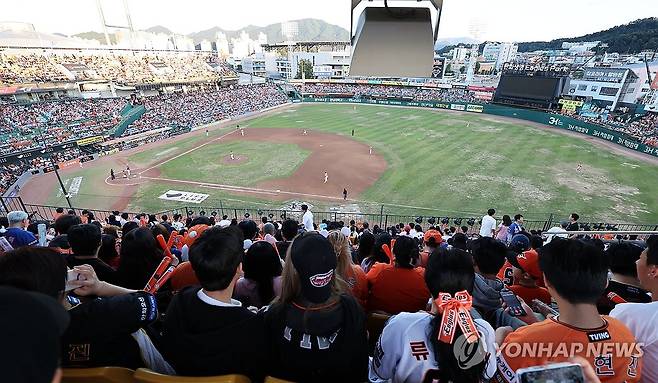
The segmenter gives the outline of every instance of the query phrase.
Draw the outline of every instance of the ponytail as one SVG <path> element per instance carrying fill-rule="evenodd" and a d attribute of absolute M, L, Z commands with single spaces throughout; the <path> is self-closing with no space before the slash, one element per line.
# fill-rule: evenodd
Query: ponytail
<path fill-rule="evenodd" d="M 480 336 L 469 312 L 472 304 L 471 293 L 473 289 L 475 274 L 471 255 L 460 249 L 447 249 L 437 248 L 429 258 L 425 273 L 425 282 L 434 299 L 433 305 L 436 313 L 430 324 L 430 334 L 429 342 L 432 348 L 438 369 L 433 379 L 442 382 L 479 383 L 483 378 L 488 358 L 484 354 L 486 340 Z M 466 342 L 464 331 L 466 331 L 471 343 Z M 450 316 L 452 320 L 447 320 L 443 324 L 444 316 Z M 458 358 L 455 355 L 464 357 Z"/>

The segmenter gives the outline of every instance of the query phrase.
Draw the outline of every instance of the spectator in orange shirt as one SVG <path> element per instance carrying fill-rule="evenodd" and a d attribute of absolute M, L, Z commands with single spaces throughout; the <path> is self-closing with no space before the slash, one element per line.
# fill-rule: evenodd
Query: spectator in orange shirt
<path fill-rule="evenodd" d="M 334 230 L 330 232 L 327 238 L 333 247 L 337 257 L 337 262 L 336 273 L 338 278 L 347 284 L 347 288 L 364 309 L 366 306 L 366 302 L 368 294 L 368 283 L 365 274 L 360 266 L 353 264 L 351 254 L 349 247 L 349 239 L 339 231 Z"/>
<path fill-rule="evenodd" d="M 547 304 L 551 304 L 551 296 L 547 289 L 537 285 L 537 281 L 543 277 L 539 264 L 539 257 L 536 250 L 532 249 L 519 254 L 508 252 L 508 262 L 512 265 L 513 269 L 514 284 L 508 288 L 526 302 L 532 302 L 535 298 Z M 537 240 L 542 241 L 541 237 L 537 236 L 533 236 L 533 240 Z"/>
<path fill-rule="evenodd" d="M 419 248 L 411 237 L 400 236 L 396 241 L 393 250 L 395 260 L 394 264 L 376 263 L 366 275 L 370 289 L 370 294 L 368 298 L 368 310 L 373 311 L 382 311 L 392 314 L 396 314 L 400 312 L 415 312 L 426 309 L 430 294 L 424 281 L 424 269 L 415 266 L 419 263 Z"/>
<path fill-rule="evenodd" d="M 526 326 L 513 331 L 509 328 L 498 328 L 496 338 L 502 349 L 497 359 L 498 369 L 494 382 L 517 382 L 516 371 L 520 368 L 567 361 L 571 357 L 577 356 L 585 358 L 592 366 L 602 382 L 639 382 L 642 365 L 641 350 L 630 330 L 619 320 L 598 314 L 596 303 L 606 287 L 608 267 L 602 248 L 591 242 L 578 239 L 568 239 L 556 238 L 539 250 L 539 261 L 548 290 L 559 306 L 559 316 Z M 518 347 L 527 351 L 517 353 Z M 531 314 L 527 307 L 526 314 Z"/>

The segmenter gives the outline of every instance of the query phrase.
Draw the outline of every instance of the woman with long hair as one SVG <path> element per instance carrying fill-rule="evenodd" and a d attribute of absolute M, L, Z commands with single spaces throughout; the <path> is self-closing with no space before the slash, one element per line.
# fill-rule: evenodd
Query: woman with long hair
<path fill-rule="evenodd" d="M 119 265 L 120 259 L 119 255 L 117 251 L 117 237 L 107 234 L 102 234 L 101 241 L 101 246 L 98 253 L 98 258 L 116 270 Z"/>
<path fill-rule="evenodd" d="M 270 376 L 291 381 L 336 382 L 361 382 L 367 379 L 368 352 L 364 312 L 355 299 L 341 290 L 336 277 L 337 258 L 331 243 L 321 235 L 315 232 L 308 232 L 297 236 L 289 247 L 282 277 L 282 290 L 280 295 L 269 308 L 265 314 L 265 328 L 270 354 L 268 371 Z"/>
<path fill-rule="evenodd" d="M 392 314 L 396 314 L 400 312 L 413 312 L 425 309 L 430 295 L 424 282 L 424 269 L 418 266 L 420 262 L 419 248 L 414 239 L 406 236 L 399 236 L 393 247 L 392 252 L 395 260 L 393 264 L 376 263 L 366 275 L 370 292 L 368 299 L 368 311 L 382 311 Z"/>
<path fill-rule="evenodd" d="M 503 215 L 502 220 L 502 221 L 498 227 L 496 232 L 495 237 L 498 240 L 506 243 L 508 234 L 509 227 L 512 223 L 511 217 L 508 215 Z"/>
<path fill-rule="evenodd" d="M 472 257 L 460 248 L 447 250 L 439 248 L 429 259 L 425 274 L 425 281 L 433 299 L 431 312 L 400 313 L 388 321 L 379 339 L 374 357 L 369 364 L 370 381 L 414 382 L 429 381 L 444 382 L 477 383 L 490 380 L 496 372 L 495 334 L 491 325 L 482 319 L 473 319 L 471 315 L 472 293 L 475 275 Z M 446 319 L 447 315 L 458 319 L 453 322 Z M 413 347 L 399 347 L 410 343 Z M 421 352 L 424 358 L 416 357 Z M 469 361 L 465 366 L 463 360 Z"/>
<path fill-rule="evenodd" d="M 120 263 L 117 271 L 119 275 L 118 280 L 120 286 L 127 288 L 140 290 L 144 288 L 149 279 L 160 263 L 163 257 L 163 252 L 160 248 L 155 238 L 148 227 L 141 227 L 130 231 L 122 237 L 120 253 Z"/>
<path fill-rule="evenodd" d="M 355 264 L 361 265 L 364 259 L 373 255 L 375 240 L 375 235 L 369 232 L 364 232 L 359 236 L 358 243 L 358 247 L 353 260 Z"/>
<path fill-rule="evenodd" d="M 390 263 L 390 260 L 388 256 L 381 247 L 386 244 L 390 246 L 391 240 L 392 238 L 390 234 L 386 232 L 382 232 L 375 237 L 374 247 L 371 254 L 367 257 L 362 260 L 361 266 L 362 270 L 367 274 L 372 266 L 376 263 Z"/>
<path fill-rule="evenodd" d="M 242 264 L 244 275 L 236 283 L 233 294 L 233 298 L 239 301 L 246 307 L 252 306 L 260 308 L 269 304 L 281 291 L 281 279 L 282 267 L 280 258 L 273 245 L 265 241 L 257 241 L 248 249 L 243 258 Z"/>
<path fill-rule="evenodd" d="M 368 292 L 367 280 L 364 271 L 358 266 L 353 264 L 350 249 L 350 240 L 339 231 L 331 231 L 327 238 L 332 245 L 336 254 L 337 258 L 336 276 L 342 281 L 346 283 L 348 288 L 351 293 L 359 302 L 361 306 L 365 308 Z"/>

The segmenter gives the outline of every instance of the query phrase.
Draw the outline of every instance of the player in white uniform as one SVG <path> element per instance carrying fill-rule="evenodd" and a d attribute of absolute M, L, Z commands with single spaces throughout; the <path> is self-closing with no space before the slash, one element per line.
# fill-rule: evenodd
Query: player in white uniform
<path fill-rule="evenodd" d="M 234 154 L 231 150 L 230 154 L 230 158 L 231 160 L 235 160 Z"/>
<path fill-rule="evenodd" d="M 324 175 L 324 183 L 326 184 L 328 181 L 328 174 L 325 170 Z"/>
<path fill-rule="evenodd" d="M 496 373 L 495 332 L 489 323 L 482 319 L 469 319 L 470 315 L 466 315 L 467 320 L 463 324 L 461 320 L 452 321 L 453 327 L 443 324 L 443 316 L 447 316 L 454 309 L 453 314 L 469 312 L 470 295 L 465 292 L 473 290 L 474 270 L 470 258 L 464 251 L 457 249 L 445 250 L 438 256 L 430 257 L 426 270 L 426 280 L 433 297 L 432 312 L 401 313 L 391 318 L 387 323 L 380 337 L 369 365 L 369 381 L 378 383 L 390 381 L 395 383 L 402 382 L 414 383 L 446 381 L 458 382 L 487 381 Z M 477 343 L 466 344 L 461 324 L 478 331 L 468 331 L 468 336 Z M 458 366 L 455 355 L 459 355 L 461 361 L 466 363 L 465 369 L 449 366 Z M 438 348 L 439 344 L 451 346 Z M 447 337 L 439 336 L 445 332 Z M 449 333 L 453 333 L 451 341 Z"/>

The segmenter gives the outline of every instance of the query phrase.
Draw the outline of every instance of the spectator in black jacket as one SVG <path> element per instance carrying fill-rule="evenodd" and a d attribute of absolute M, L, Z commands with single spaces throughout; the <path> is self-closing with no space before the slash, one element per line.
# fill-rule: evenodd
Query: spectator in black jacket
<path fill-rule="evenodd" d="M 7 252 L 0 260 L 0 285 L 11 286 L 30 291 L 39 292 L 53 297 L 67 309 L 71 319 L 70 324 L 62 339 L 62 366 L 67 367 L 83 367 L 116 366 L 131 368 L 147 367 L 163 373 L 174 372 L 163 359 L 146 334 L 141 329 L 153 322 L 158 314 L 156 301 L 152 295 L 142 291 L 129 290 L 98 280 L 93 268 L 88 265 L 75 266 L 74 271 L 81 275 L 81 279 L 67 285 L 67 267 L 64 259 L 57 251 L 47 248 L 24 248 Z M 95 298 L 81 303 L 79 299 L 66 294 L 69 288 L 78 296 Z"/>
<path fill-rule="evenodd" d="M 216 227 L 204 231 L 191 247 L 189 255 L 191 265 L 201 285 L 183 289 L 174 298 L 168 308 L 163 328 L 162 340 L 164 355 L 180 375 L 197 376 L 218 375 L 234 373 L 247 375 L 256 380 L 262 379 L 263 374 L 262 367 L 265 363 L 265 347 L 262 317 L 248 310 L 238 301 L 231 298 L 236 283 L 242 273 L 243 239 L 241 231 L 236 227 L 222 228 Z"/>
<path fill-rule="evenodd" d="M 367 380 L 368 351 L 364 312 L 356 300 L 339 289 L 335 273 L 337 259 L 334 251 L 328 240 L 316 232 L 307 232 L 297 237 L 290 246 L 290 255 L 284 268 L 281 295 L 266 313 L 265 320 L 269 351 L 269 375 L 286 380 L 306 382 L 361 382 Z"/>
<path fill-rule="evenodd" d="M 637 271 L 636 263 L 640 258 L 643 248 L 634 244 L 628 243 L 613 243 L 605 252 L 608 259 L 610 271 L 612 276 L 603 295 L 597 304 L 597 307 L 600 314 L 608 315 L 615 306 L 615 303 L 608 297 L 609 293 L 614 293 L 626 302 L 639 303 L 649 303 L 652 299 L 648 292 L 642 288 Z"/>
<path fill-rule="evenodd" d="M 102 243 L 102 237 L 100 228 L 92 224 L 82 224 L 71 227 L 68 231 L 68 241 L 74 254 L 67 255 L 67 263 L 70 268 L 81 265 L 86 264 L 91 266 L 100 280 L 115 284 L 116 277 L 116 273 L 114 269 L 102 260 L 97 257 Z"/>

